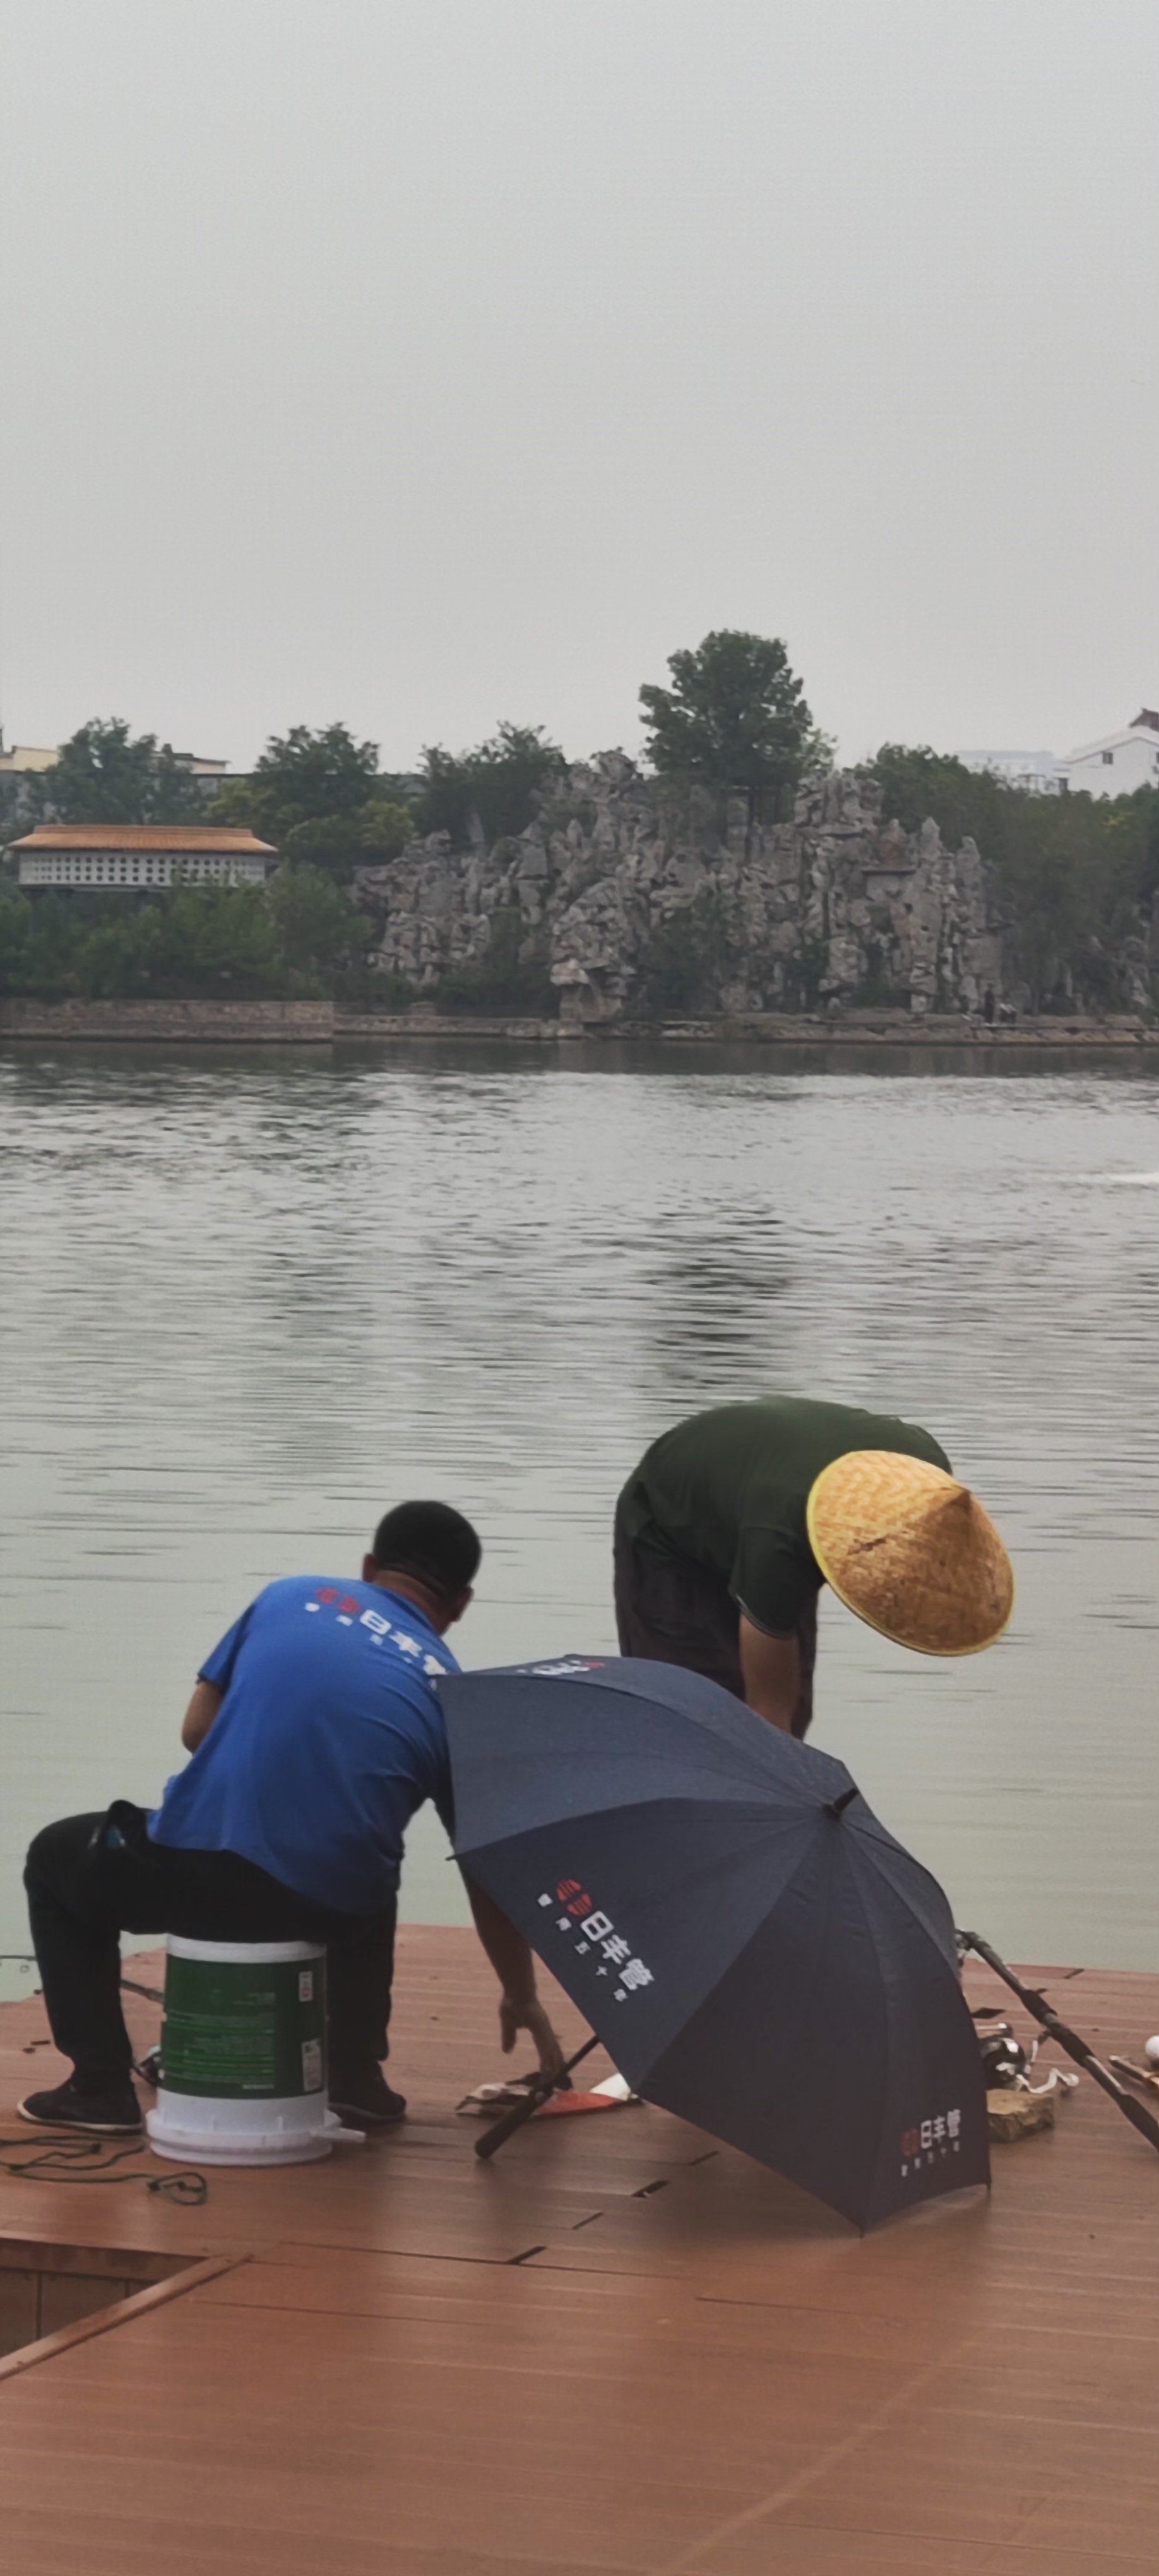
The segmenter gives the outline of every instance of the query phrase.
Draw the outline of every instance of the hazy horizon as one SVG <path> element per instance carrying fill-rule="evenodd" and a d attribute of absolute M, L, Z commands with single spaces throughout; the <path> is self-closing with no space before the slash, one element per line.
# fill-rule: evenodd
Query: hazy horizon
<path fill-rule="evenodd" d="M 1159 15 L 1141 0 L 976 1 L 967 18 L 947 0 L 663 0 L 425 0 L 200 0 L 0 0 L 5 399 L 0 418 L 0 716 L 7 742 L 54 743 L 97 714 L 248 768 L 269 733 L 341 717 L 404 770 L 436 739 L 458 750 L 506 719 L 544 724 L 572 756 L 639 741 L 637 689 L 713 626 L 782 635 L 818 722 L 853 760 L 885 740 L 1068 750 L 1159 702 L 1158 447 Z"/>

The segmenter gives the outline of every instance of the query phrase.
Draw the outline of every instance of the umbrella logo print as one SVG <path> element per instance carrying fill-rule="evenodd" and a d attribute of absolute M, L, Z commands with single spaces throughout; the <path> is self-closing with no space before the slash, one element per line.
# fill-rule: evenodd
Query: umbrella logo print
<path fill-rule="evenodd" d="M 520 1673 L 541 1678 L 558 1678 L 567 1679 L 589 1672 L 603 1670 L 602 1659 L 585 1659 L 577 1657 L 570 1657 L 559 1661 L 513 1668 Z"/>
<path fill-rule="evenodd" d="M 904 2179 L 911 2166 L 915 2172 L 920 2170 L 924 2161 L 931 2166 L 935 2163 L 935 2152 L 943 2159 L 951 2149 L 953 2153 L 960 2153 L 961 2109 L 956 2107 L 903 2131 L 901 2138 L 901 2174 Z"/>
<path fill-rule="evenodd" d="M 593 1901 L 577 1880 L 565 1879 L 556 1884 L 555 1901 L 566 1905 L 567 1911 L 556 1918 L 556 1930 L 569 1935 L 574 1929 L 584 1936 L 574 1944 L 573 1956 L 580 1958 L 599 1950 L 603 1963 L 595 1968 L 598 1977 L 613 1976 L 613 1999 L 620 2004 L 632 1994 L 654 1983 L 653 1972 L 641 1958 L 632 1955 L 632 1943 L 617 1930 L 609 1914 L 593 1908 Z M 541 1908 L 549 1908 L 553 1901 L 550 1893 L 540 1893 L 538 1903 Z"/>

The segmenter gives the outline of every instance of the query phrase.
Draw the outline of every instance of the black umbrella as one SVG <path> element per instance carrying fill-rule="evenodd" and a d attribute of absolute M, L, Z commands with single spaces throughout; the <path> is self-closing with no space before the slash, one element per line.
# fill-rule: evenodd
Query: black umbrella
<path fill-rule="evenodd" d="M 989 2180 L 986 2103 L 978 2042 L 961 1992 L 953 1922 L 941 1889 L 874 1818 L 842 1764 L 769 1726 L 718 1686 L 675 1667 L 636 1660 L 570 1658 L 443 1679 L 439 1685 L 452 1752 L 458 1857 L 535 1947 L 603 2041 L 634 2090 L 774 2168 L 862 2227 L 941 2193 Z"/>

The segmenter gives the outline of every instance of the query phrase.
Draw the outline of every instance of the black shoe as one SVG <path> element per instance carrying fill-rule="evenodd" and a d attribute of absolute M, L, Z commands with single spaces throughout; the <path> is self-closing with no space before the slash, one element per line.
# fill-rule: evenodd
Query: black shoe
<path fill-rule="evenodd" d="M 406 2115 L 406 2098 L 389 2088 L 379 2070 L 375 2069 L 373 2074 L 365 2075 L 346 2085 L 336 2077 L 329 2088 L 329 2108 L 349 2127 L 359 2129 L 384 2127 L 401 2121 Z"/>
<path fill-rule="evenodd" d="M 129 2078 L 112 2077 L 99 2086 L 82 2087 L 74 2076 L 59 2087 L 30 2095 L 17 2105 L 18 2116 L 31 2124 L 109 2136 L 138 2136 L 143 2132 L 143 2120 L 136 2094 Z"/>

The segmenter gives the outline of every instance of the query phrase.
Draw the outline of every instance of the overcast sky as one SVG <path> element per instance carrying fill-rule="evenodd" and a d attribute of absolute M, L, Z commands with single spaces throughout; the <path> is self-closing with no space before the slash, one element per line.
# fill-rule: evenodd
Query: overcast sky
<path fill-rule="evenodd" d="M 1159 11 L 1150 0 L 2 0 L 0 689 L 7 742 L 53 743 L 96 712 L 247 766 L 270 731 L 342 717 L 404 767 L 435 739 L 462 748 L 506 717 L 547 726 L 571 754 L 639 738 L 636 691 L 676 649 L 725 624 L 783 636 L 818 720 L 854 758 L 885 740 L 1069 748 L 1159 703 Z"/>

